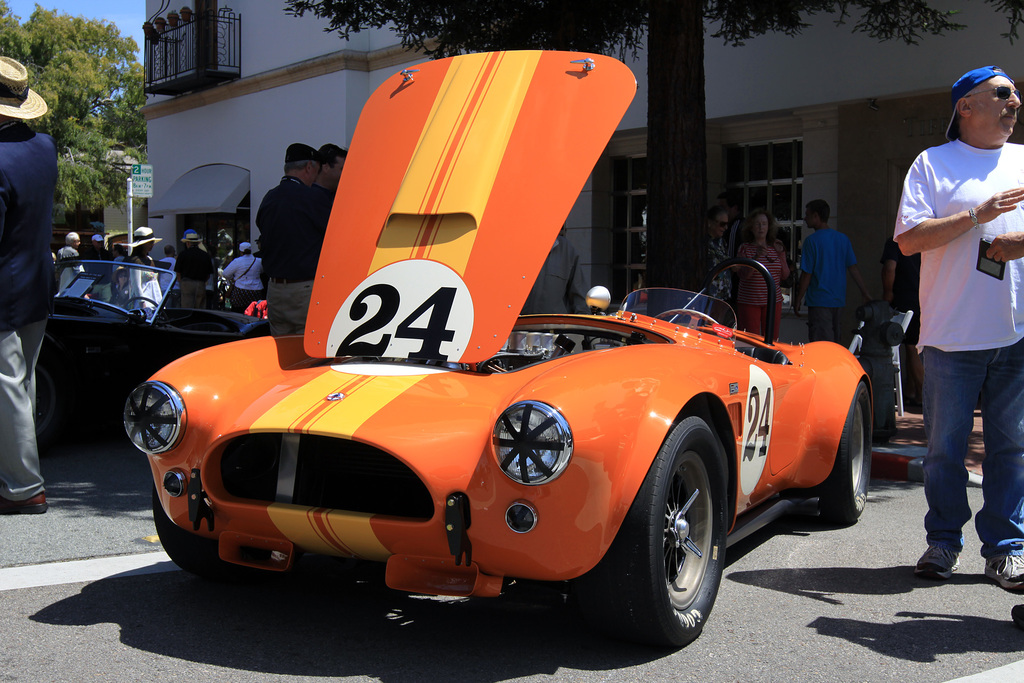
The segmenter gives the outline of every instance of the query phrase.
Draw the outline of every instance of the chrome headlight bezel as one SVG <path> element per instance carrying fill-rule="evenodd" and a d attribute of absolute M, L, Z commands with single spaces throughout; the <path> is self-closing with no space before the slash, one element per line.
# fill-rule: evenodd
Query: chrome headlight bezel
<path fill-rule="evenodd" d="M 136 447 L 149 454 L 157 454 L 165 452 L 175 447 L 183 435 L 186 415 L 184 403 L 179 393 L 171 386 L 159 381 L 147 381 L 135 388 L 129 395 L 126 401 L 123 413 L 123 420 L 126 432 Z"/>
<path fill-rule="evenodd" d="M 538 401 L 520 401 L 506 408 L 496 421 L 492 433 L 492 446 L 495 457 L 502 472 L 516 483 L 531 486 L 546 484 L 556 479 L 563 473 L 570 462 L 573 450 L 572 431 L 566 419 L 556 408 Z"/>

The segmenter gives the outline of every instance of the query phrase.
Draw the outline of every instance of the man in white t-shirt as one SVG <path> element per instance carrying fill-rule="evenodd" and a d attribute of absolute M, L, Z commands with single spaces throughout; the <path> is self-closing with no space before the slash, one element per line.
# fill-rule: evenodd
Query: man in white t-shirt
<path fill-rule="evenodd" d="M 924 150 L 907 173 L 894 236 L 904 254 L 921 253 L 921 320 L 920 343 L 925 364 L 924 415 L 929 448 L 925 459 L 925 491 L 929 506 L 924 522 L 928 547 L 914 571 L 924 578 L 948 579 L 957 566 L 963 546 L 962 528 L 971 518 L 966 492 L 968 476 L 964 463 L 968 437 L 973 428 L 973 412 L 979 401 L 984 425 L 984 503 L 975 520 L 985 562 L 985 574 L 1006 589 L 1024 589 L 1024 339 L 1024 261 L 1024 219 L 1024 147 L 1006 142 L 1013 130 L 1022 99 L 1012 80 L 999 67 L 989 66 L 967 72 L 951 89 L 953 112 L 947 134 L 948 144 Z"/>

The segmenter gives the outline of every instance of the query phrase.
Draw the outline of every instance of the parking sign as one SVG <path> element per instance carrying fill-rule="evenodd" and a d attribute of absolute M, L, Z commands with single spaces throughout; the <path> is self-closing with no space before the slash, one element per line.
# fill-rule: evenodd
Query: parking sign
<path fill-rule="evenodd" d="M 131 171 L 132 189 L 132 196 L 138 198 L 151 198 L 153 195 L 153 166 L 148 164 L 134 164 Z"/>

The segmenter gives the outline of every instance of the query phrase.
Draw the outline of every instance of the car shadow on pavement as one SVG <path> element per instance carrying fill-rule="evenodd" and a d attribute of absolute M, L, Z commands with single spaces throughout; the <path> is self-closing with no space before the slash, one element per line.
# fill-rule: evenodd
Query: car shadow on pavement
<path fill-rule="evenodd" d="M 665 650 L 609 641 L 587 630 L 578 613 L 556 588 L 530 584 L 513 585 L 501 598 L 452 599 L 410 595 L 386 588 L 382 565 L 346 565 L 330 558 L 307 556 L 292 573 L 254 584 L 232 585 L 206 581 L 182 572 L 112 577 L 86 585 L 79 594 L 60 600 L 31 615 L 32 620 L 46 625 L 81 627 L 107 623 L 118 624 L 122 644 L 148 653 L 242 671 L 284 675 L 330 677 L 365 676 L 378 680 L 438 680 L 495 681 L 535 675 L 553 675 L 561 668 L 595 671 L 613 670 L 654 661 L 668 654 Z"/>
<path fill-rule="evenodd" d="M 980 575 L 956 575 L 946 582 L 927 581 L 914 576 L 912 566 L 872 567 L 833 567 L 766 569 L 726 573 L 725 578 L 729 581 L 777 591 L 796 596 L 809 598 L 833 605 L 843 605 L 842 595 L 877 595 L 884 596 L 906 594 L 914 590 L 934 588 L 944 584 L 952 585 L 992 583 Z"/>
<path fill-rule="evenodd" d="M 990 653 L 1011 654 L 1020 652 L 1020 632 L 1008 618 L 1001 620 L 974 616 L 922 613 L 916 612 L 897 612 L 894 616 L 899 620 L 894 623 L 882 623 L 844 618 L 820 617 L 808 624 L 821 635 L 830 636 L 863 646 L 887 657 L 931 664 L 943 656 L 970 653 Z"/>

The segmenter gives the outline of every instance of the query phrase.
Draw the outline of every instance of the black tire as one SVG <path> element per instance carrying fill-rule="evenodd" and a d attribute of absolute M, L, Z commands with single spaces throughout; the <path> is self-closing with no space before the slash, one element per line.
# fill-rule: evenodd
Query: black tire
<path fill-rule="evenodd" d="M 827 479 L 814 490 L 818 494 L 820 515 L 823 520 L 833 523 L 847 525 L 857 522 L 865 508 L 870 478 L 872 443 L 870 394 L 865 383 L 861 382 L 858 386 L 848 412 L 832 471 Z"/>
<path fill-rule="evenodd" d="M 48 360 L 41 357 L 35 368 L 36 399 L 34 419 L 38 451 L 45 451 L 59 440 L 67 424 L 70 406 L 75 401 L 69 383 L 60 381 L 61 373 L 57 372 Z"/>
<path fill-rule="evenodd" d="M 218 541 L 194 534 L 176 525 L 167 515 L 161 505 L 155 487 L 152 494 L 154 523 L 163 548 L 172 561 L 185 571 L 210 580 L 226 582 L 244 582 L 268 577 L 275 572 L 264 571 L 227 562 L 219 558 Z"/>
<path fill-rule="evenodd" d="M 591 626 L 612 637 L 657 646 L 682 647 L 699 636 L 707 620 L 717 595 L 724 567 L 727 522 L 724 454 L 718 440 L 703 420 L 691 416 L 673 428 L 659 451 L 611 547 L 595 568 L 574 582 L 579 606 Z"/>

